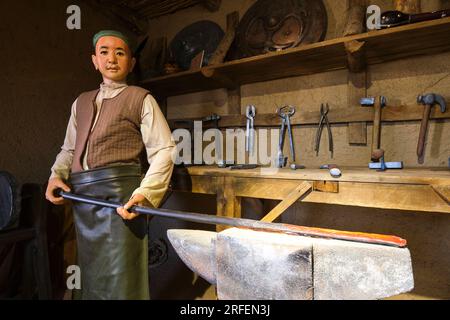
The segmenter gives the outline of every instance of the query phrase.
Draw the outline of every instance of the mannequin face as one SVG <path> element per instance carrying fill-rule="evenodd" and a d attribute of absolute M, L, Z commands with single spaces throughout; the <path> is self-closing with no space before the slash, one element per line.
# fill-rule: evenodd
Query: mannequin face
<path fill-rule="evenodd" d="M 104 83 L 118 82 L 125 81 L 127 76 L 133 69 L 136 61 L 132 56 L 132 54 L 127 44 L 122 39 L 112 36 L 104 36 L 99 39 L 96 45 L 95 51 L 95 55 L 92 55 L 92 61 L 96 69 L 102 74 Z"/>

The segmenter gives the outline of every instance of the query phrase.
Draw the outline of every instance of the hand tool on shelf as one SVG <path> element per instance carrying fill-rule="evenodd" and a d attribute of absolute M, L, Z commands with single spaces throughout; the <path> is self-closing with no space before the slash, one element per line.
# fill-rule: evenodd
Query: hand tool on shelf
<path fill-rule="evenodd" d="M 214 113 L 214 114 L 211 115 L 206 117 L 201 120 L 203 123 L 208 122 L 212 122 L 215 129 L 219 129 L 218 122 L 221 118 L 220 115 L 218 115 Z"/>
<path fill-rule="evenodd" d="M 277 109 L 276 113 L 282 118 L 282 123 L 280 133 L 279 146 L 278 150 L 277 165 L 278 168 L 284 168 L 287 164 L 287 158 L 283 154 L 284 139 L 285 141 L 286 126 L 288 132 L 289 138 L 291 158 L 292 158 L 292 162 L 295 162 L 295 154 L 293 138 L 290 117 L 294 115 L 296 111 L 295 107 L 290 105 Z"/>
<path fill-rule="evenodd" d="M 403 169 L 404 165 L 403 166 L 403 162 L 384 162 L 385 170 L 388 169 Z M 380 170 L 382 169 L 382 165 L 381 162 L 371 162 L 373 163 L 369 163 L 369 169 Z"/>
<path fill-rule="evenodd" d="M 320 169 L 324 169 L 329 170 L 330 175 L 334 178 L 339 178 L 342 176 L 342 172 L 338 167 L 336 164 L 325 164 L 327 165 L 322 165 L 321 164 Z"/>
<path fill-rule="evenodd" d="M 244 170 L 255 169 L 259 167 L 259 165 L 253 164 L 241 164 L 237 165 L 234 165 L 230 166 L 230 169 L 233 170 Z"/>
<path fill-rule="evenodd" d="M 306 169 L 306 167 L 302 165 L 292 164 L 290 166 L 291 170 L 295 170 Z"/>
<path fill-rule="evenodd" d="M 320 111 L 321 115 L 319 124 L 316 137 L 315 146 L 316 156 L 318 156 L 320 147 L 321 136 L 322 134 L 324 124 L 325 125 L 327 126 L 329 145 L 329 150 L 331 154 L 331 158 L 333 158 L 333 154 L 334 150 L 333 139 L 330 124 L 328 119 L 329 107 L 328 103 L 326 104 L 321 104 Z"/>
<path fill-rule="evenodd" d="M 322 165 L 321 164 L 320 169 L 325 169 L 330 170 L 328 169 L 338 168 L 338 166 L 334 164 L 325 164 L 327 165 Z"/>
<path fill-rule="evenodd" d="M 340 178 L 342 175 L 342 171 L 338 168 L 331 168 L 329 172 L 332 177 L 335 178 Z"/>
<path fill-rule="evenodd" d="M 389 28 L 407 24 L 444 18 L 450 16 L 450 11 L 449 9 L 443 10 L 424 13 L 411 14 L 407 14 L 400 11 L 386 11 L 381 14 L 381 22 L 380 24 L 381 28 Z"/>
<path fill-rule="evenodd" d="M 234 160 L 219 160 L 217 164 L 219 168 L 225 168 L 235 165 L 235 164 Z"/>
<path fill-rule="evenodd" d="M 372 162 L 368 164 L 370 169 L 375 169 L 379 172 L 383 172 L 387 170 L 388 169 L 403 169 L 403 162 L 385 162 L 385 151 L 382 149 L 376 149 L 372 154 Z"/>
<path fill-rule="evenodd" d="M 254 141 L 255 137 L 254 124 L 254 119 L 256 114 L 256 110 L 255 106 L 251 105 L 248 105 L 246 111 L 246 116 L 247 120 L 246 127 L 246 151 L 248 155 L 253 155 L 254 153 Z"/>
<path fill-rule="evenodd" d="M 380 162 L 380 168 L 376 170 L 379 172 L 383 172 L 386 171 L 386 165 L 384 159 L 385 151 L 382 149 L 376 149 L 372 154 L 372 156 L 371 157 L 373 162 Z"/>
<path fill-rule="evenodd" d="M 441 96 L 436 94 L 427 94 L 423 95 L 419 95 L 417 99 L 417 103 L 425 105 L 421 126 L 420 130 L 418 143 L 417 150 L 418 162 L 422 165 L 424 162 L 424 151 L 427 129 L 432 107 L 436 104 L 440 104 L 440 109 L 442 113 L 446 113 L 446 103 L 445 99 Z"/>
<path fill-rule="evenodd" d="M 370 97 L 362 98 L 360 102 L 361 106 L 366 107 L 374 107 L 374 112 L 375 110 L 374 117 L 373 129 L 372 142 L 372 149 L 371 154 L 373 154 L 375 150 L 380 149 L 381 145 L 381 122 L 382 110 L 386 105 L 386 99 L 383 95 L 378 98 Z"/>

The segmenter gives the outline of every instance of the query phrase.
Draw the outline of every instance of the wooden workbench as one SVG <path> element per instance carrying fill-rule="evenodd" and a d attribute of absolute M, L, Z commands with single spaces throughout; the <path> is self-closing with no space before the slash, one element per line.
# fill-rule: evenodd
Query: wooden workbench
<path fill-rule="evenodd" d="M 223 169 L 211 166 L 195 166 L 185 168 L 177 167 L 173 173 L 173 190 L 204 194 L 215 194 L 217 198 L 217 215 L 233 217 L 241 217 L 241 197 L 265 199 L 282 200 L 293 190 L 303 182 L 308 181 L 314 186 L 313 191 L 300 201 L 304 202 L 402 210 L 441 213 L 450 213 L 450 170 L 444 168 L 438 169 L 415 169 L 389 170 L 385 172 L 378 172 L 364 168 L 340 168 L 343 174 L 341 178 L 337 179 L 331 177 L 328 170 L 312 169 L 298 170 L 261 168 L 250 170 L 237 170 Z"/>

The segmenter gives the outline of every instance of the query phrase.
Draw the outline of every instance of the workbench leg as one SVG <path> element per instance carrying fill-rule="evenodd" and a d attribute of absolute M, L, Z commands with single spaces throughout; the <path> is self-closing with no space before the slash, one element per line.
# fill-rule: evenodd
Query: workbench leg
<path fill-rule="evenodd" d="M 217 216 L 240 218 L 241 216 L 241 197 L 237 197 L 234 192 L 235 189 L 233 185 L 234 181 L 234 177 L 218 177 L 217 194 Z M 230 227 L 218 225 L 216 229 L 218 233 Z"/>

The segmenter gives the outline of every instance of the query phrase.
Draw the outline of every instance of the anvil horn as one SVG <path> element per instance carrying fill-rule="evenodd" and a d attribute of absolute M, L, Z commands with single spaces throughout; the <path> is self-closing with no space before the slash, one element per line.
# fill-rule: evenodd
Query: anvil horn
<path fill-rule="evenodd" d="M 214 244 L 217 236 L 217 232 L 212 232 L 196 230 L 168 230 L 167 233 L 168 238 L 181 260 L 195 273 L 199 275 L 210 283 L 216 285 L 215 251 Z"/>
<path fill-rule="evenodd" d="M 233 228 L 219 233 L 193 230 L 168 230 L 168 237 L 179 256 L 191 270 L 216 286 L 219 299 L 248 300 L 303 300 L 312 299 L 323 300 L 338 299 L 381 299 L 413 290 L 414 284 L 410 252 L 407 248 L 392 247 L 383 245 L 331 239 L 316 238 L 272 232 Z"/>

